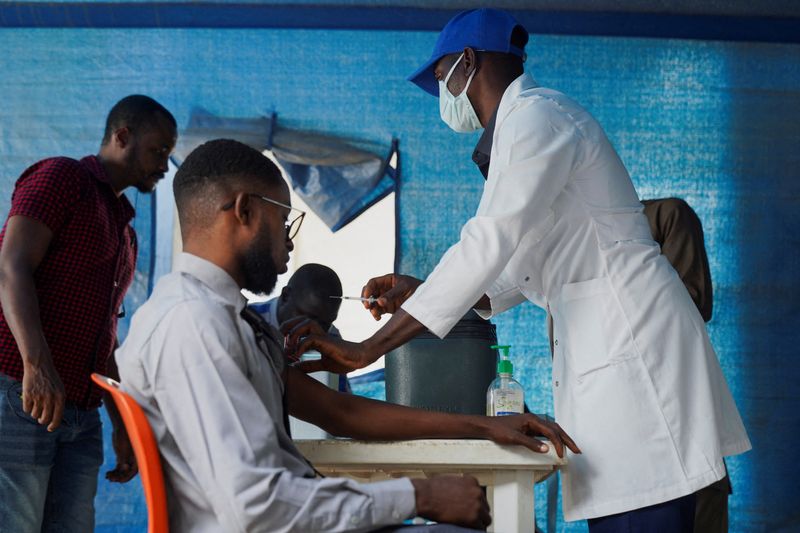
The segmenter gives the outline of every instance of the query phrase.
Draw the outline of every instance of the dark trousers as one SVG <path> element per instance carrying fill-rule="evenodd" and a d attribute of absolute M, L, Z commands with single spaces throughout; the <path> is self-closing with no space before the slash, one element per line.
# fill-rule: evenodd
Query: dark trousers
<path fill-rule="evenodd" d="M 659 504 L 623 513 L 588 520 L 589 529 L 590 533 L 693 533 L 694 529 L 695 503 L 695 493 L 680 498 Z"/>
<path fill-rule="evenodd" d="M 728 499 L 731 492 L 731 485 L 727 475 L 723 479 L 703 489 L 699 490 L 696 494 L 695 529 L 695 533 L 728 533 Z"/>

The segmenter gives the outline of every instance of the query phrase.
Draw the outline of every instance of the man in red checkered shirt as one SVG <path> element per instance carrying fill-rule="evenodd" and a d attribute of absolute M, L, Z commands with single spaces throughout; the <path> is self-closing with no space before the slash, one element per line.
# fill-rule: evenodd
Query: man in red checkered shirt
<path fill-rule="evenodd" d="M 100 392 L 91 385 L 91 372 L 117 374 L 113 358 L 118 312 L 135 271 L 136 239 L 130 222 L 135 212 L 122 191 L 131 186 L 142 192 L 151 192 L 167 170 L 168 159 L 177 139 L 176 121 L 167 109 L 145 95 L 131 95 L 119 101 L 109 112 L 99 154 L 78 160 L 62 157 L 45 159 L 25 170 L 15 185 L 10 213 L 0 236 L 0 477 L 0 528 L 4 531 L 93 531 L 98 470 L 103 461 L 102 438 L 98 408 L 102 400 Z M 112 401 L 108 401 L 118 465 L 106 475 L 112 481 L 126 482 L 136 474 L 136 465 L 128 440 Z"/>

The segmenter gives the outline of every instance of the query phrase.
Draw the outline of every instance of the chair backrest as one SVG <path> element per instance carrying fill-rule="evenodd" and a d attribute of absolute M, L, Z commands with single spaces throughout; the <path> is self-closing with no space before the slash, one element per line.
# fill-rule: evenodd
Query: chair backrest
<path fill-rule="evenodd" d="M 110 394 L 119 412 L 129 437 L 138 464 L 138 468 L 142 483 L 148 512 L 148 533 L 167 533 L 169 528 L 165 486 L 158 448 L 150 425 L 142 409 L 131 396 L 121 390 L 119 382 L 97 373 L 93 373 L 91 377 L 95 383 Z"/>

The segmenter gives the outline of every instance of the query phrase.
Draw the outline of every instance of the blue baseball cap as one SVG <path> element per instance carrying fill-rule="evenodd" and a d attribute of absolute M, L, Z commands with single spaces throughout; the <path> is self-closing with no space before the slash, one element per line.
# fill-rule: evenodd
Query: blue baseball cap
<path fill-rule="evenodd" d="M 427 62 L 411 75 L 407 79 L 435 97 L 439 95 L 439 86 L 433 71 L 437 62 L 444 56 L 462 51 L 466 46 L 481 51 L 502 52 L 524 57 L 524 47 L 528 40 L 528 32 L 508 13 L 497 9 L 483 8 L 460 12 L 448 22 L 440 33 L 431 56 Z M 512 33 L 517 26 L 525 35 L 521 48 L 511 44 Z"/>

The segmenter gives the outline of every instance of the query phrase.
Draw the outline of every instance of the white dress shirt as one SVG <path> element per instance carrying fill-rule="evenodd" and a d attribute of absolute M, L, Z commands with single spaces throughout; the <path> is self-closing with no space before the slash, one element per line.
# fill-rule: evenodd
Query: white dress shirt
<path fill-rule="evenodd" d="M 564 474 L 563 508 L 567 521 L 604 516 L 669 501 L 709 485 L 726 474 L 721 457 L 745 452 L 751 446 L 700 316 L 681 281 L 655 243 L 628 173 L 598 123 L 583 108 L 561 93 L 540 87 L 525 73 L 506 89 L 498 108 L 487 181 L 476 215 L 464 225 L 459 242 L 453 245 L 403 308 L 437 335 L 444 336 L 458 320 L 485 292 L 491 300 L 491 316 L 527 300 L 550 311 L 554 324 L 553 390 L 557 422 L 572 436 L 584 454 L 571 457 Z"/>
<path fill-rule="evenodd" d="M 318 479 L 284 430 L 282 369 L 284 362 L 282 351 L 257 340 L 251 326 L 239 315 L 247 302 L 234 280 L 224 270 L 200 258 L 185 253 L 178 256 L 174 270 L 159 281 L 151 297 L 134 315 L 128 337 L 116 354 L 124 389 L 142 406 L 153 429 L 161 453 L 166 480 L 171 530 L 185 532 L 309 532 L 368 531 L 384 525 L 399 523 L 415 514 L 414 489 L 408 479 L 365 484 L 338 478 Z"/>

